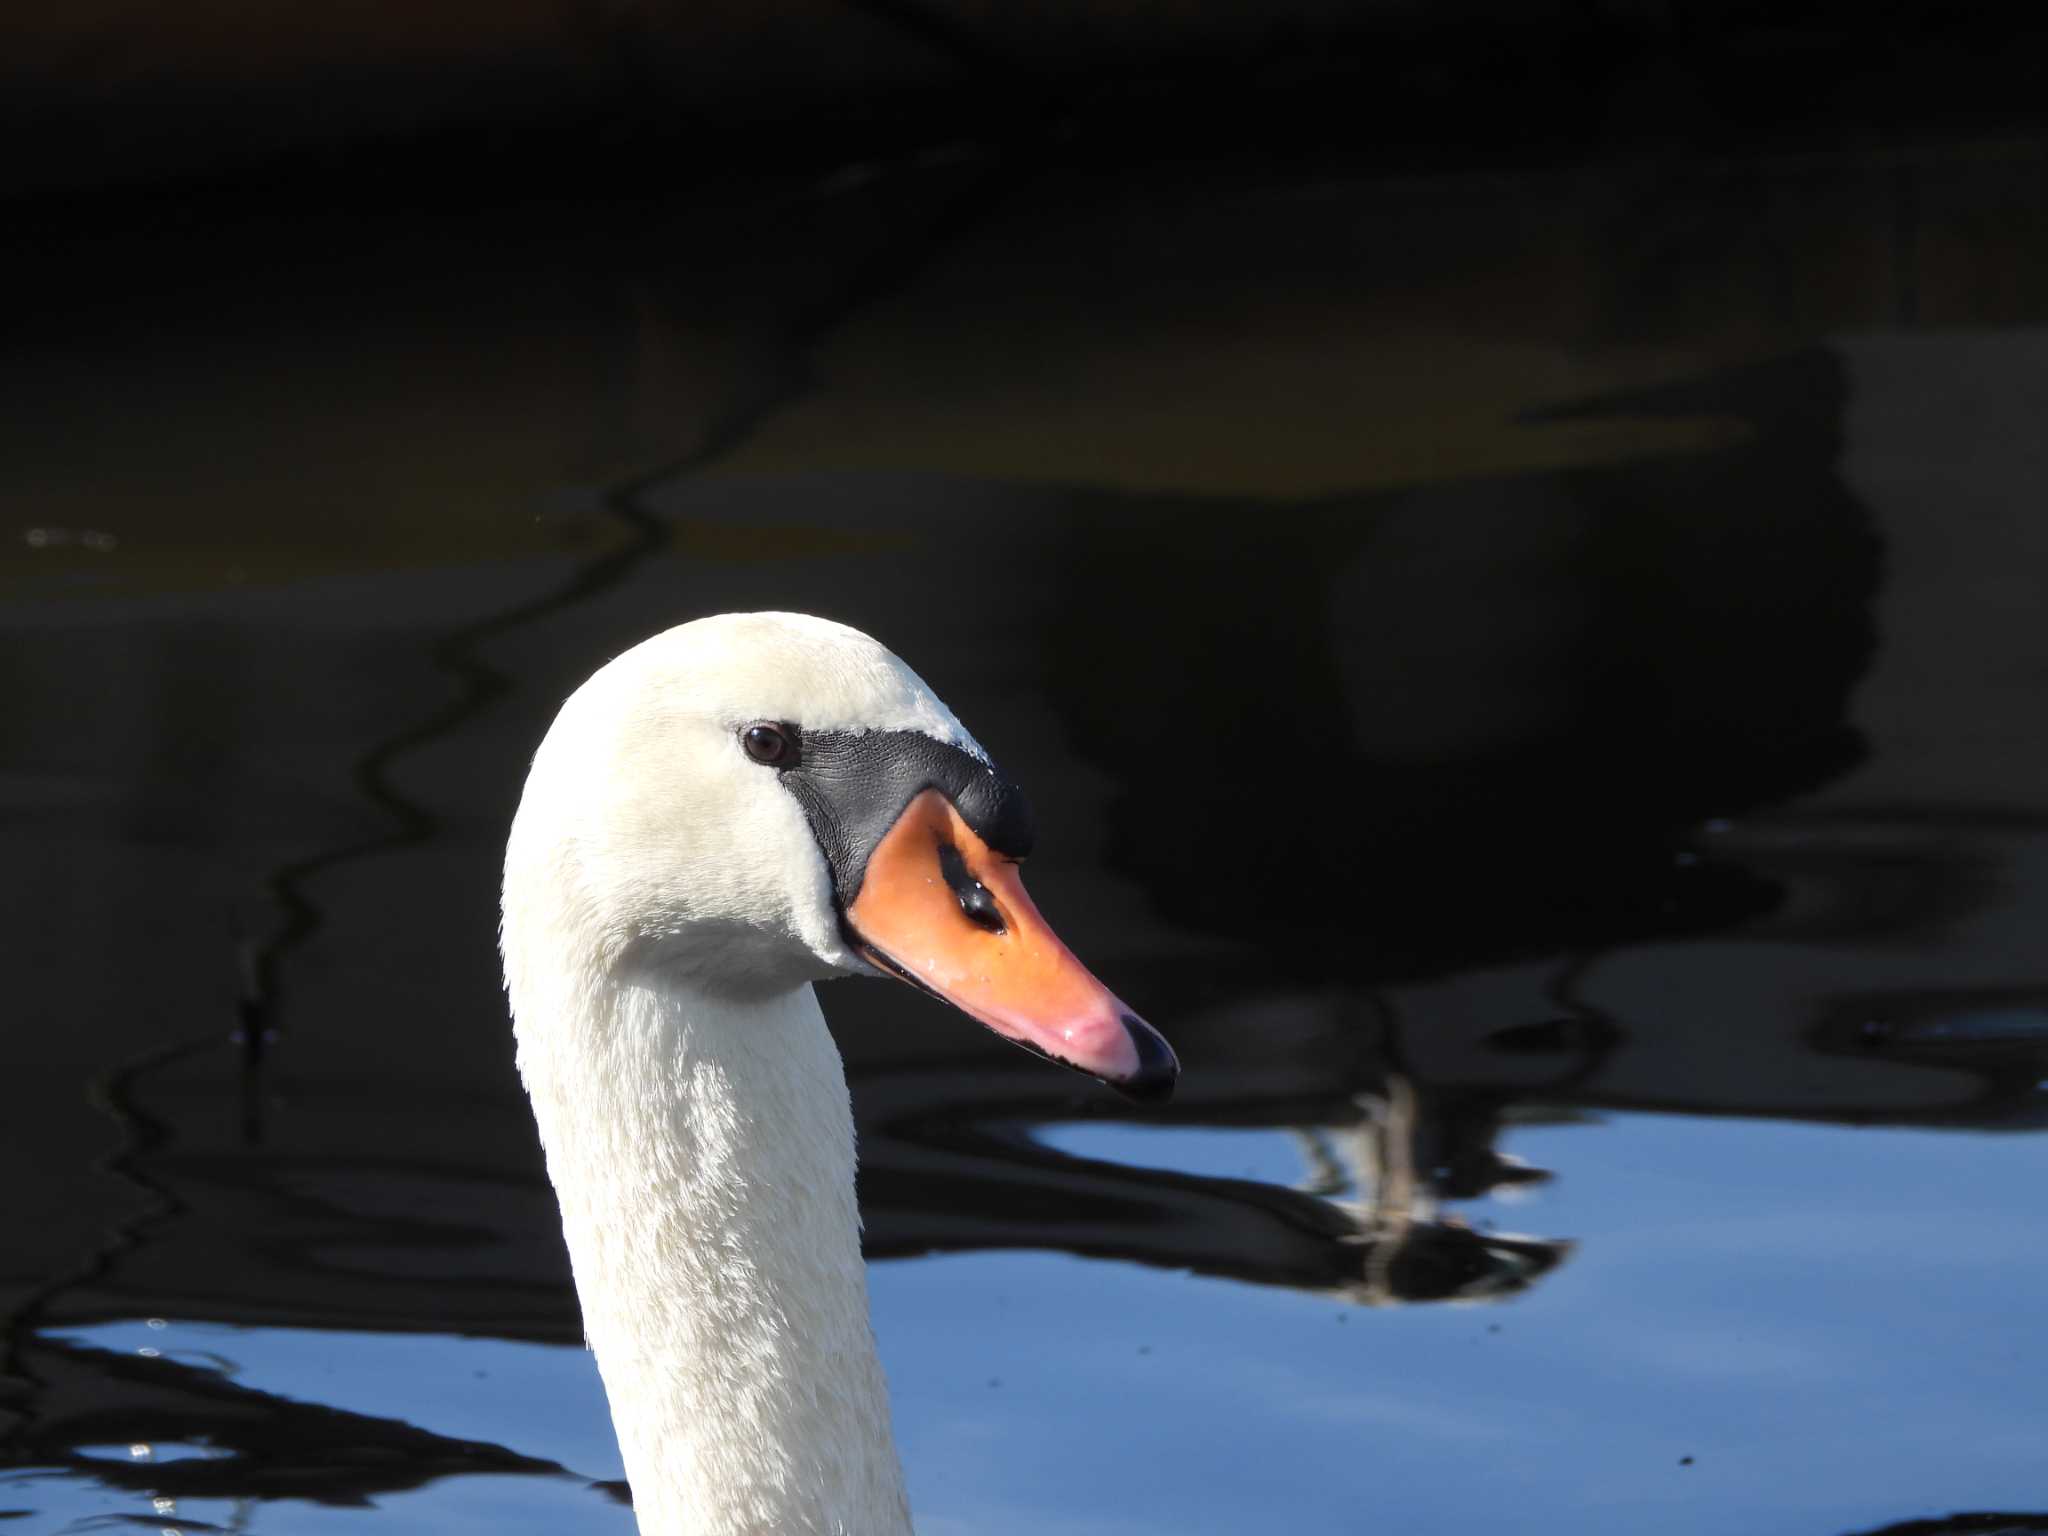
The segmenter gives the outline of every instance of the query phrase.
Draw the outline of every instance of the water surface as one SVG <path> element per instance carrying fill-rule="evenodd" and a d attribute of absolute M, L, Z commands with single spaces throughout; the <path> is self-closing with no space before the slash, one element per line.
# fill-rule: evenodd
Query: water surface
<path fill-rule="evenodd" d="M 694 614 L 773 605 L 871 629 L 920 669 L 1033 794 L 1043 832 L 1032 889 L 1072 944 L 1181 1048 L 1183 1093 L 1143 1111 L 1021 1055 L 898 986 L 837 983 L 824 996 L 855 1086 L 875 1309 L 921 1529 L 929 1533 L 1335 1530 L 1853 1533 L 1996 1510 L 2015 1531 L 2048 1525 L 2040 1188 L 2048 1172 L 2048 730 L 2040 405 L 2048 396 L 2048 162 L 2038 144 L 1936 138 L 1912 144 L 1412 173 L 1014 169 L 967 153 L 632 213 L 157 230 L 127 286 L 83 258 L 3 372 L 6 921 L 14 954 L 0 1224 L 6 1442 L 0 1512 L 25 1531 L 631 1530 L 510 1046 L 492 954 L 497 856 L 526 760 L 560 697 L 624 644 Z"/>

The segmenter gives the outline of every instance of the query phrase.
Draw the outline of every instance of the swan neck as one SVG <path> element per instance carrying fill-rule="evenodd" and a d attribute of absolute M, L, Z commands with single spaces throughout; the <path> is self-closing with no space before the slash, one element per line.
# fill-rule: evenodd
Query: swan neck
<path fill-rule="evenodd" d="M 854 1188 L 854 1132 L 842 1064 L 810 987 L 746 998 L 712 995 L 669 977 L 599 986 L 529 1022 L 515 994 L 521 1060 L 560 1203 L 588 1338 L 605 1383 L 643 1536 L 908 1536 L 910 1527 L 883 1376 L 872 1338 Z"/>

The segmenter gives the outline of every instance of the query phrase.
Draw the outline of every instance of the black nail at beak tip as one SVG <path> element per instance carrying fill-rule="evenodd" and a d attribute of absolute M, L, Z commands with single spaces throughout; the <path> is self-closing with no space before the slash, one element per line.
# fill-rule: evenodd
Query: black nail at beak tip
<path fill-rule="evenodd" d="M 1159 1032 L 1133 1014 L 1121 1015 L 1121 1021 L 1134 1046 L 1138 1060 L 1137 1069 L 1131 1077 L 1111 1085 L 1127 1098 L 1140 1103 L 1163 1103 L 1172 1097 L 1180 1069 L 1178 1059 L 1170 1046 Z"/>

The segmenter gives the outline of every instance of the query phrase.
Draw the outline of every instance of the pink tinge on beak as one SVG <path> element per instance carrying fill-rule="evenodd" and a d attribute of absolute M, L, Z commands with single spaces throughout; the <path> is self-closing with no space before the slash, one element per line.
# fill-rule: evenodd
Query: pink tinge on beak
<path fill-rule="evenodd" d="M 1097 980 L 1052 931 L 1024 888 L 1015 863 L 992 852 L 941 792 L 927 789 L 913 799 L 870 856 L 857 898 L 846 910 L 846 919 L 871 962 L 943 998 L 1009 1040 L 1091 1075 L 1135 1099 L 1154 1101 L 1170 1097 L 1180 1065 L 1164 1038 Z"/>
<path fill-rule="evenodd" d="M 1042 1019 L 1023 1009 L 997 1002 L 989 1005 L 970 1004 L 941 991 L 941 995 L 1006 1038 L 1096 1078 L 1139 1100 L 1163 1100 L 1171 1095 L 1180 1069 L 1176 1055 L 1161 1034 L 1097 982 L 1100 1000 L 1086 1012 L 1055 1020 Z"/>

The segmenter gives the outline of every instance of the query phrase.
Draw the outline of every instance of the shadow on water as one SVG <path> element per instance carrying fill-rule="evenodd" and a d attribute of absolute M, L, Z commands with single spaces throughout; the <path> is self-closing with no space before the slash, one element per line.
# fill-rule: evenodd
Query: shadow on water
<path fill-rule="evenodd" d="M 813 386 L 805 360 L 995 205 L 997 177 L 975 177 L 792 313 L 682 453 L 598 496 L 617 530 L 596 556 L 510 559 L 264 594 L 152 592 L 138 609 L 80 621 L 28 602 L 10 674 L 44 709 L 59 766 L 114 745 L 49 706 L 72 674 L 148 694 L 159 674 L 233 659 L 217 708 L 177 723 L 180 750 L 118 788 L 136 797 L 67 901 L 99 931 L 136 934 L 133 963 L 94 969 L 85 941 L 23 990 L 41 1018 L 123 1020 L 126 1068 L 96 1076 L 119 1146 L 64 1131 L 71 1043 L 52 1034 L 18 1109 L 95 1177 L 9 1214 L 28 1257 L 8 1266 L 7 1458 L 23 1499 L 51 1478 L 132 1495 L 353 1506 L 470 1472 L 588 1482 L 592 1468 L 238 1382 L 211 1364 L 101 1348 L 91 1331 L 134 1319 L 575 1345 L 580 1330 L 550 1198 L 509 1063 L 489 937 L 499 839 L 525 757 L 561 693 L 620 641 L 701 610 L 770 605 L 823 610 L 881 633 L 933 681 L 1041 800 L 1047 904 L 1101 972 L 1168 1027 L 1188 1069 L 1179 1099 L 1144 1115 L 984 1040 L 904 990 L 842 987 L 826 997 L 856 1093 L 868 1251 L 876 1259 L 1043 1249 L 1371 1308 L 1536 1300 L 1602 1259 L 1595 1239 L 1496 1230 L 1492 1201 L 1573 1184 L 1572 1135 L 1634 1110 L 1839 1126 L 2018 1132 L 2048 1124 L 2048 991 L 2004 964 L 2040 821 L 2037 808 L 1838 792 L 1884 756 L 1860 703 L 1883 656 L 1890 523 L 1851 477 L 1858 355 L 1809 343 L 1647 387 L 1589 391 L 1524 412 L 1518 431 L 1707 422 L 1699 442 L 1566 464 L 1414 477 L 1309 498 L 883 473 L 704 474 Z M 245 947 L 238 1042 L 211 1028 L 203 924 L 182 915 L 255 885 L 274 898 L 270 937 Z M 134 808 L 219 786 L 249 803 L 232 866 Z M 1277 1132 L 1294 1177 L 1178 1167 L 1143 1137 Z M 1886 1526 L 1886 1534 L 2047 1529 L 2041 1516 L 1964 1515 Z M 305 703 L 306 677 L 367 679 L 323 713 Z M 157 1442 L 204 1453 L 145 1466 L 103 1448 Z M 1532 1166 L 1504 1143 L 1542 1128 L 1557 1167 Z M 55 812 L 34 869 L 74 856 Z M 46 785 L 23 770 L 23 818 Z"/>
<path fill-rule="evenodd" d="M 133 1101 L 149 1073 L 198 1049 L 189 1043 L 149 1052 L 109 1074 L 98 1098 L 122 1131 L 122 1145 L 96 1165 L 141 1195 L 139 1212 L 114 1228 L 80 1269 L 51 1277 L 9 1308 L 3 1373 L 7 1427 L 4 1464 L 67 1471 L 121 1489 L 187 1497 L 305 1500 L 352 1505 L 459 1473 L 562 1473 L 555 1463 L 444 1439 L 405 1424 L 303 1406 L 224 1384 L 211 1370 L 113 1355 L 41 1339 L 50 1300 L 97 1277 L 186 1212 L 181 1198 L 148 1170 L 168 1137 Z M 759 378 L 742 385 L 686 453 L 604 489 L 599 504 L 624 534 L 550 590 L 517 601 L 435 639 L 428 660 L 456 686 L 446 705 L 376 741 L 352 766 L 355 791 L 384 816 L 386 828 L 280 865 L 264 882 L 280 918 L 265 941 L 243 945 L 234 1045 L 240 1057 L 241 1140 L 252 1149 L 264 1144 L 265 1056 L 279 1040 L 284 1020 L 283 975 L 294 952 L 317 936 L 325 920 L 314 889 L 323 874 L 431 841 L 439 828 L 435 815 L 396 786 L 394 770 L 407 756 L 461 732 L 508 690 L 512 681 L 482 658 L 493 640 L 567 609 L 597 601 L 667 545 L 667 528 L 640 504 L 645 492 L 699 472 L 725 455 L 799 386 L 801 354 L 843 321 L 905 281 L 1000 195 L 1001 177 L 983 171 L 926 217 L 851 267 L 840 286 L 792 315 Z M 121 1441 L 191 1441 L 209 1448 L 206 1458 L 169 1467 L 125 1463 L 75 1452 L 73 1445 Z M 133 1411 L 138 1377 L 152 1400 L 150 1414 Z M 560 1287 L 560 1263 L 541 1266 Z M 478 1229 L 465 1228 L 455 1241 L 478 1241 Z M 102 1415 L 120 1423 L 100 1434 Z"/>
<path fill-rule="evenodd" d="M 429 660 L 455 684 L 455 696 L 445 707 L 376 743 L 354 766 L 357 792 L 391 823 L 387 833 L 323 851 L 278 869 L 267 884 L 285 921 L 248 959 L 239 1041 L 244 1053 L 248 1134 L 259 1141 L 262 1055 L 276 1034 L 279 973 L 288 956 L 319 929 L 320 911 L 306 890 L 325 870 L 429 840 L 437 829 L 433 815 L 394 787 L 392 767 L 412 753 L 457 734 L 511 687 L 511 680 L 482 658 L 493 641 L 574 606 L 596 602 L 667 545 L 667 529 L 641 505 L 648 491 L 702 472 L 728 454 L 800 387 L 799 358 L 838 325 L 913 277 L 951 237 L 970 226 L 1001 192 L 1002 176 L 984 169 L 927 221 L 886 242 L 849 272 L 842 286 L 791 316 L 774 350 L 782 355 L 728 400 L 688 452 L 605 488 L 598 502 L 623 536 L 555 588 L 464 625 L 435 641 Z"/>
<path fill-rule="evenodd" d="M 1284 521 L 1270 507 L 1152 505 L 1101 537 L 1093 517 L 1066 556 L 1066 607 L 1046 637 L 1059 653 L 1050 690 L 1089 762 L 1118 782 L 1109 855 L 1185 926 L 1256 942 L 1296 978 L 1365 975 L 1377 981 L 1724 925 L 1770 908 L 1775 898 L 1736 868 L 1674 858 L 1696 827 L 1809 791 L 1853 766 L 1861 750 L 1845 708 L 1874 644 L 1868 607 L 1879 576 L 1879 539 L 1835 471 L 1845 383 L 1837 360 L 1815 351 L 1677 393 L 1609 402 L 1571 414 L 1686 414 L 1739 424 L 1741 446 L 1662 462 L 1449 485 L 1324 503 Z"/>
<path fill-rule="evenodd" d="M 1747 816 L 1820 785 L 1858 760 L 1845 704 L 1868 658 L 1879 541 L 1838 477 L 1839 364 L 1811 353 L 1669 394 L 1601 402 L 1599 411 L 1707 411 L 1743 424 L 1738 447 L 1687 459 L 1393 493 L 1293 510 L 1058 493 L 1046 537 L 1019 557 L 1065 573 L 1011 654 L 1045 659 L 1040 689 L 1104 790 L 1110 867 L 1152 896 L 1174 952 L 1120 957 L 1118 976 L 1174 1029 L 1190 1068 L 1183 1097 L 1147 1125 L 1286 1129 L 1302 1156 L 1301 1187 L 1132 1166 L 1063 1151 L 1046 1132 L 1123 1113 L 1068 1078 L 987 1050 L 917 1002 L 873 988 L 830 999 L 857 1090 L 870 1254 L 1046 1248 L 1378 1304 L 1503 1300 L 1539 1284 L 1573 1253 L 1573 1242 L 1474 1227 L 1456 1205 L 1553 1178 L 1498 1149 L 1504 1128 L 1638 1106 L 1867 1124 L 2039 1125 L 2048 1048 L 2036 1031 L 1973 1039 L 1878 1002 L 1795 1029 L 1769 1009 L 1718 1020 L 1799 1091 L 1749 1102 L 1700 1087 L 1687 1026 L 1598 1004 L 1585 983 L 1607 952 L 1773 921 L 1793 882 L 1768 859 L 1721 851 Z M 11 1445 L 15 1461 L 131 1489 L 352 1503 L 462 1471 L 562 1474 L 555 1462 L 226 1385 L 205 1369 L 37 1338 L 48 1317 L 75 1328 L 150 1302 L 181 1317 L 380 1329 L 428 1326 L 573 1343 L 577 1318 L 519 1103 L 508 1099 L 411 1131 L 414 1146 L 303 1160 L 286 1148 L 202 1150 L 157 1130 L 132 1139 L 122 1165 L 159 1195 L 102 1299 L 23 1311 L 16 1376 L 35 1383 Z M 439 657 L 612 591 L 663 544 L 669 524 L 643 521 L 629 546 L 550 595 L 464 629 Z M 1535 1013 L 1419 1006 L 1406 991 L 1444 974 L 1527 967 Z M 375 764 L 473 721 L 502 684 L 467 660 L 477 684 L 432 722 L 379 744 Z M 218 1455 L 165 1468 L 114 1464 L 67 1446 L 156 1439 L 214 1446 Z M 292 865 L 292 882 L 376 850 L 432 840 L 431 815 L 413 809 L 393 837 Z M 914 558 L 909 584 L 933 581 L 960 556 L 941 539 Z M 205 1253 L 158 1242 L 185 1211 L 201 1212 Z M 1909 1084 L 1915 1068 L 1977 1085 L 1927 1102 Z M 1877 1059 L 1899 1069 L 1880 1095 L 1858 1074 Z M 150 1249 L 178 1279 L 172 1304 Z"/>
<path fill-rule="evenodd" d="M 221 1360 L 197 1364 L 54 1342 L 32 1344 L 25 1363 L 41 1386 L 38 1411 L 23 1449 L 26 1464 L 133 1493 L 189 1500 L 302 1500 L 329 1505 L 363 1506 L 374 1497 L 419 1488 L 440 1478 L 475 1473 L 566 1476 L 560 1465 L 496 1447 L 451 1439 L 397 1420 L 374 1418 L 235 1385 Z M 179 1446 L 197 1447 L 198 1454 L 176 1457 Z"/>

